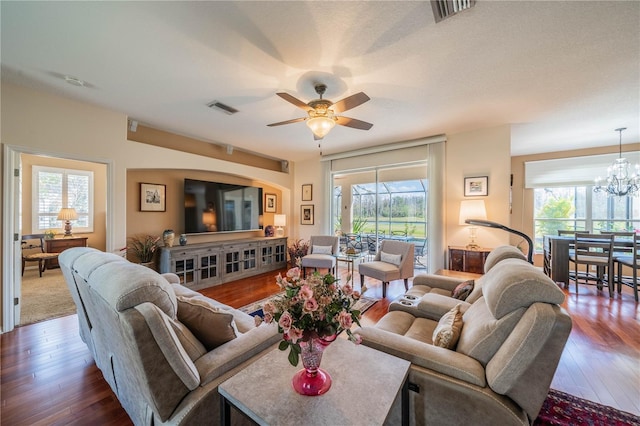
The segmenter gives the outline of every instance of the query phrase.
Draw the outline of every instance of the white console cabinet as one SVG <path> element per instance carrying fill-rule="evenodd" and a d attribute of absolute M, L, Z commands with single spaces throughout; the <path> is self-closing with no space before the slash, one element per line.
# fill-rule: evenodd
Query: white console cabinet
<path fill-rule="evenodd" d="M 222 241 L 161 248 L 160 259 L 160 273 L 172 272 L 178 275 L 182 284 L 195 290 L 262 273 L 287 267 L 287 238 L 255 238 L 249 239 Z"/>

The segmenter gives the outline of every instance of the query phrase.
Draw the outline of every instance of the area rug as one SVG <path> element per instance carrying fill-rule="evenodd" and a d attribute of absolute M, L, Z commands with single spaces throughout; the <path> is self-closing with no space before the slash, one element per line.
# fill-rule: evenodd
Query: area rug
<path fill-rule="evenodd" d="M 46 270 L 40 278 L 37 268 L 27 268 L 22 278 L 21 299 L 20 325 L 25 325 L 76 313 L 76 307 L 70 293 L 60 269 Z"/>
<path fill-rule="evenodd" d="M 263 317 L 264 315 L 262 309 L 265 302 L 283 293 L 279 293 L 268 297 L 240 308 L 238 309 L 243 312 L 247 313 L 252 316 L 257 316 Z M 376 303 L 379 300 L 377 299 L 365 296 L 361 296 L 360 300 L 358 300 L 354 306 L 354 310 L 360 310 L 361 314 L 362 314 L 368 309 Z"/>
<path fill-rule="evenodd" d="M 545 426 L 549 425 L 558 426 L 640 426 L 640 417 L 634 415 L 630 413 L 618 410 L 614 408 L 580 398 L 551 388 L 549 393 L 537 418 L 533 424 L 537 426 Z"/>

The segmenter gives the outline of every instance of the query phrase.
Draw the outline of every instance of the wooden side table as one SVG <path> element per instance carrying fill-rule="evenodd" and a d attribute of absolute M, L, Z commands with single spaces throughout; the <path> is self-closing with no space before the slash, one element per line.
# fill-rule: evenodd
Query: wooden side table
<path fill-rule="evenodd" d="M 480 274 L 484 274 L 484 264 L 488 255 L 492 249 L 488 248 L 469 249 L 465 247 L 453 246 L 449 246 L 449 270 L 475 273 Z"/>
<path fill-rule="evenodd" d="M 76 247 L 86 247 L 88 237 L 70 237 L 66 238 L 44 239 L 45 247 L 45 251 L 48 253 L 60 253 L 65 250 L 69 248 Z M 46 269 L 56 268 L 59 267 L 58 258 L 46 260 Z"/>

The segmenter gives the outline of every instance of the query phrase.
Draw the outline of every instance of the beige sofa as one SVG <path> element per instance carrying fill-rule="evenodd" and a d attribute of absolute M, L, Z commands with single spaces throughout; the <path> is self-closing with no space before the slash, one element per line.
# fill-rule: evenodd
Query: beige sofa
<path fill-rule="evenodd" d="M 544 401 L 571 328 L 571 319 L 559 305 L 564 299 L 564 293 L 541 271 L 522 259 L 507 258 L 493 265 L 481 279 L 472 303 L 453 299 L 445 294 L 419 289 L 429 299 L 435 296 L 446 303 L 446 308 L 454 303 L 463 314 L 460 323 L 453 322 L 459 329 L 459 338 L 450 349 L 434 345 L 434 339 L 441 340 L 442 335 L 433 332 L 453 317 L 450 310 L 437 307 L 437 303 L 405 305 L 389 312 L 374 326 L 360 328 L 355 332 L 363 337 L 363 344 L 411 361 L 412 365 L 409 376 L 410 388 L 410 424 L 458 425 L 462 424 L 485 425 L 527 425 L 534 421 Z M 447 313 L 438 318 L 438 311 Z"/>
<path fill-rule="evenodd" d="M 90 349 L 97 365 L 135 425 L 182 424 L 214 424 L 218 422 L 220 405 L 217 385 L 252 362 L 280 339 L 276 326 L 268 325 L 255 326 L 252 317 L 190 290 L 178 283 L 178 277 L 173 274 L 161 275 L 146 267 L 131 263 L 118 256 L 87 248 L 72 248 L 60 254 L 58 261 L 77 307 L 81 337 Z"/>

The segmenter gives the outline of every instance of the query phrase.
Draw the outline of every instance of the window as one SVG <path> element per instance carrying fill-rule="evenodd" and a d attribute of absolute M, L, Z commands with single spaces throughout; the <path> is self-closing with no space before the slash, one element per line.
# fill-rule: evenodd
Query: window
<path fill-rule="evenodd" d="M 61 208 L 75 208 L 79 218 L 73 224 L 73 232 L 93 232 L 93 172 L 89 171 L 75 170 L 38 166 L 34 166 L 32 173 L 32 187 L 33 200 L 32 207 L 32 232 L 41 233 L 48 229 L 61 228 L 61 222 L 56 219 Z"/>
<path fill-rule="evenodd" d="M 606 173 L 607 168 L 620 154 L 604 154 L 589 156 L 573 157 L 525 162 L 525 187 L 534 189 L 534 203 L 535 251 L 542 251 L 543 235 L 557 235 L 557 230 L 563 229 L 594 232 L 635 230 L 640 228 L 640 197 L 610 197 L 601 192 L 595 193 L 593 189 L 594 177 Z M 624 153 L 630 159 L 640 158 L 638 151 Z"/>
<path fill-rule="evenodd" d="M 543 188 L 534 188 L 535 249 L 542 252 L 543 235 L 557 235 L 557 230 L 564 229 L 595 232 L 606 231 L 632 231 L 640 228 L 640 198 L 634 197 L 609 197 L 603 193 L 594 193 L 592 185 L 574 186 Z"/>

